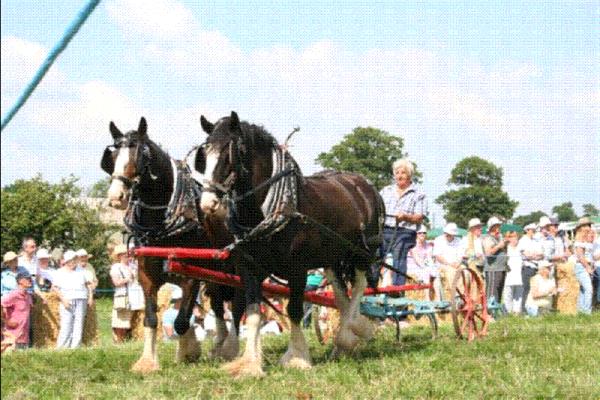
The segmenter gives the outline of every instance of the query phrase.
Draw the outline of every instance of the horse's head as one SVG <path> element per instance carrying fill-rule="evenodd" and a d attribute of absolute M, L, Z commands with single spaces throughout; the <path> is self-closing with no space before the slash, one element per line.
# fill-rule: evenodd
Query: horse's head
<path fill-rule="evenodd" d="M 222 118 L 215 123 L 211 123 L 202 115 L 201 124 L 203 129 L 208 135 L 205 145 L 197 152 L 195 162 L 195 169 L 202 172 L 204 176 L 204 188 L 201 201 L 202 210 L 207 214 L 215 213 L 219 209 L 222 197 L 234 190 L 241 194 L 251 189 L 270 177 L 272 169 L 272 153 L 276 143 L 275 139 L 261 127 L 244 122 L 240 122 L 238 115 L 233 111 L 230 116 Z"/>
<path fill-rule="evenodd" d="M 107 146 L 104 152 L 101 162 L 101 168 L 111 176 L 111 183 L 108 192 L 109 205 L 118 209 L 124 209 L 127 207 L 131 190 L 134 185 L 139 181 L 142 175 L 149 171 L 150 148 L 147 133 L 147 124 L 145 118 L 142 116 L 137 131 L 133 130 L 123 134 L 115 125 L 111 120 L 109 129 L 114 141 L 112 145 Z"/>

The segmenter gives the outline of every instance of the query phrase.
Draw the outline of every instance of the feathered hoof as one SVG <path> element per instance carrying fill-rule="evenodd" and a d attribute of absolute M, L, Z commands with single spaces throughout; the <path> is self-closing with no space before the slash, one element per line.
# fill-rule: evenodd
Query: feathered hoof
<path fill-rule="evenodd" d="M 286 368 L 291 368 L 305 370 L 312 368 L 312 363 L 311 365 L 310 357 L 308 357 L 293 353 L 288 350 L 282 357 L 280 360 L 280 364 Z"/>
<path fill-rule="evenodd" d="M 338 347 L 341 352 L 350 352 L 354 350 L 358 345 L 361 338 L 353 332 L 347 324 L 345 327 L 341 327 L 335 339 L 335 343 L 336 347 Z"/>
<path fill-rule="evenodd" d="M 222 366 L 223 370 L 233 377 L 238 378 L 251 377 L 260 378 L 265 376 L 263 369 L 259 360 L 249 360 L 242 357 L 227 363 Z"/>
<path fill-rule="evenodd" d="M 364 316 L 360 315 L 349 323 L 349 327 L 355 335 L 359 336 L 362 339 L 367 340 L 371 340 L 374 336 L 375 331 L 375 327 L 371 320 Z"/>
<path fill-rule="evenodd" d="M 223 360 L 229 361 L 234 360 L 238 356 L 239 352 L 239 341 L 237 337 L 233 338 L 230 336 L 228 336 L 223 343 L 220 352 L 220 358 L 225 359 Z"/>
<path fill-rule="evenodd" d="M 194 340 L 181 346 L 179 343 L 176 351 L 175 362 L 178 363 L 194 363 L 198 361 L 201 355 L 201 348 L 199 342 Z"/>
<path fill-rule="evenodd" d="M 131 371 L 142 374 L 147 374 L 156 371 L 160 370 L 159 363 L 155 360 L 151 359 L 142 357 L 135 363 L 131 366 Z"/>

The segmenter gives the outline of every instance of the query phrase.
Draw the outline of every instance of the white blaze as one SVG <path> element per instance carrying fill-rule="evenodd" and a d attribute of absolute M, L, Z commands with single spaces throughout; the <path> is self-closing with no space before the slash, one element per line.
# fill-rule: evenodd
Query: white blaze
<path fill-rule="evenodd" d="M 212 147 L 208 147 L 206 155 L 206 168 L 204 174 L 205 179 L 204 184 L 210 183 L 214 178 L 214 172 L 216 168 L 218 162 L 219 156 L 219 152 L 212 149 Z M 215 193 L 204 190 L 202 193 L 201 200 L 201 207 L 204 213 L 210 213 L 214 212 L 218 203 L 218 199 Z"/>
<path fill-rule="evenodd" d="M 114 170 L 112 176 L 124 176 L 125 170 L 129 161 L 130 156 L 129 153 L 130 152 L 129 148 L 120 148 L 115 163 Z M 123 182 L 117 179 L 113 179 L 109 188 L 108 193 L 108 197 L 110 201 L 118 201 L 122 198 L 124 198 L 127 190 Z"/>

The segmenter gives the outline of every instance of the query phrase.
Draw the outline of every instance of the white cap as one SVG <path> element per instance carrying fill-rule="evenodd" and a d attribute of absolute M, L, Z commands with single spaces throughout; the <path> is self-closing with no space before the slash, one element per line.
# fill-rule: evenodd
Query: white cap
<path fill-rule="evenodd" d="M 427 233 L 427 229 L 424 225 L 420 225 L 420 227 L 417 231 L 417 233 Z"/>
<path fill-rule="evenodd" d="M 468 229 L 470 229 L 477 226 L 482 226 L 482 224 L 479 218 L 473 218 L 469 220 L 468 225 Z"/>
<path fill-rule="evenodd" d="M 539 227 L 542 228 L 552 224 L 552 222 L 549 217 L 545 216 L 542 216 L 539 221 Z"/>
<path fill-rule="evenodd" d="M 67 250 L 63 255 L 63 260 L 66 262 L 68 262 L 74 259 L 78 255 L 72 250 Z"/>
<path fill-rule="evenodd" d="M 502 223 L 502 221 L 496 217 L 492 217 L 488 220 L 487 225 L 488 229 L 495 225 L 501 225 Z"/>
<path fill-rule="evenodd" d="M 524 227 L 524 231 L 530 230 L 534 230 L 534 232 L 537 228 L 537 225 L 535 223 L 531 223 L 529 224 Z"/>
<path fill-rule="evenodd" d="M 77 251 L 76 254 L 78 257 L 82 257 L 86 256 L 90 258 L 94 257 L 93 256 L 88 254 L 86 250 L 82 248 Z"/>
<path fill-rule="evenodd" d="M 538 268 L 547 267 L 551 267 L 552 265 L 552 263 L 546 260 L 542 260 L 537 263 Z"/>
<path fill-rule="evenodd" d="M 40 248 L 36 253 L 36 257 L 38 260 L 41 259 L 49 259 L 50 257 L 50 255 L 48 251 L 44 248 Z"/>
<path fill-rule="evenodd" d="M 172 287 L 171 298 L 172 301 L 182 299 L 183 295 L 182 289 L 179 286 L 175 285 L 172 284 L 171 287 Z"/>
<path fill-rule="evenodd" d="M 448 223 L 445 227 L 443 231 L 444 233 L 452 235 L 457 235 L 458 233 L 458 228 L 456 224 L 454 223 Z"/>

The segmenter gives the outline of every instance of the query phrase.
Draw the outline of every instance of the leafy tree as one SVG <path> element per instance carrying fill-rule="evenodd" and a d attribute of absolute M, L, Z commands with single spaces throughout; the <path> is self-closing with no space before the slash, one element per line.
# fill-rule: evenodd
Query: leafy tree
<path fill-rule="evenodd" d="M 392 178 L 391 166 L 394 161 L 407 156 L 403 151 L 403 138 L 392 135 L 385 131 L 370 127 L 357 127 L 340 142 L 332 147 L 329 152 L 320 153 L 315 161 L 323 167 L 332 169 L 359 173 L 366 177 L 379 189 L 389 184 Z M 422 174 L 418 172 L 415 165 L 414 181 L 419 182 Z"/>
<path fill-rule="evenodd" d="M 563 222 L 564 221 L 573 221 L 578 219 L 578 218 L 574 210 L 572 202 L 565 202 L 552 208 L 552 213 L 556 215 L 559 221 Z"/>
<path fill-rule="evenodd" d="M 477 217 L 486 222 L 492 216 L 499 216 L 507 219 L 512 217 L 519 202 L 511 200 L 506 192 L 502 191 L 502 184 L 503 170 L 492 163 L 476 156 L 472 156 L 461 160 L 453 169 L 448 183 L 456 188 L 447 191 L 436 199 L 436 203 L 441 204 L 445 211 L 444 218 L 448 221 L 452 221 L 463 227 L 467 226 L 469 219 Z"/>
<path fill-rule="evenodd" d="M 600 216 L 600 211 L 597 207 L 590 203 L 586 204 L 583 204 L 583 215 L 586 215 L 591 217 L 594 216 Z"/>
<path fill-rule="evenodd" d="M 106 198 L 107 196 L 108 190 L 110 186 L 110 177 L 106 177 L 98 181 L 92 185 L 88 191 L 88 196 L 98 198 Z"/>
<path fill-rule="evenodd" d="M 54 185 L 44 181 L 40 175 L 30 180 L 18 180 L 1 190 L 1 252 L 18 249 L 23 236 L 32 236 L 38 243 L 51 248 L 75 249 L 84 248 L 95 257 L 92 262 L 96 268 L 101 287 L 109 287 L 107 266 L 109 262 L 106 252 L 106 242 L 109 235 L 119 228 L 118 227 L 101 222 L 98 211 L 90 208 L 79 200 L 81 189 L 76 185 L 77 179 L 71 176 Z"/>
<path fill-rule="evenodd" d="M 519 225 L 523 227 L 531 223 L 538 223 L 540 218 L 543 216 L 547 216 L 547 214 L 541 211 L 535 211 L 528 214 L 516 217 L 513 222 L 518 225 Z"/>

